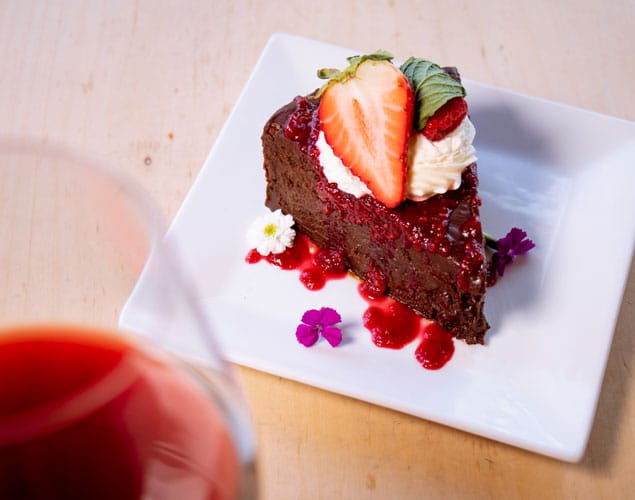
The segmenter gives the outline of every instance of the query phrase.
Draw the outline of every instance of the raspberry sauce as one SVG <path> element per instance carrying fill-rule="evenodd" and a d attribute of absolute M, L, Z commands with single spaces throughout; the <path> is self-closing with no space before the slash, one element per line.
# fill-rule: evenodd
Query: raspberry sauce
<path fill-rule="evenodd" d="M 299 279 L 306 288 L 314 291 L 322 289 L 329 280 L 344 278 L 347 274 L 347 270 L 341 254 L 334 249 L 320 249 L 303 234 L 297 234 L 293 246 L 278 254 L 270 254 L 264 258 L 254 249 L 250 250 L 245 258 L 246 263 L 253 264 L 265 260 L 275 266 L 285 270 L 300 270 Z"/>
<path fill-rule="evenodd" d="M 367 308 L 363 315 L 363 324 L 370 331 L 372 341 L 376 346 L 385 348 L 400 349 L 414 340 L 420 332 L 421 326 L 421 318 L 417 315 L 409 308 L 387 297 L 370 301 L 372 305 Z"/>
<path fill-rule="evenodd" d="M 419 338 L 420 343 L 415 352 L 416 359 L 425 369 L 434 370 L 442 368 L 452 357 L 454 350 L 453 336 L 437 323 L 426 320 L 404 305 L 386 296 L 377 299 L 367 294 L 367 288 L 363 282 L 358 288 L 359 294 L 370 304 L 363 315 L 363 324 L 370 331 L 373 342 L 376 346 L 385 348 L 400 349 Z"/>
<path fill-rule="evenodd" d="M 395 349 L 400 349 L 419 338 L 421 339 L 415 353 L 416 360 L 426 369 L 437 370 L 444 366 L 451 358 L 454 351 L 454 347 L 452 335 L 436 323 L 426 320 L 404 305 L 385 295 L 385 281 L 381 273 L 371 269 L 366 279 L 358 287 L 359 293 L 369 304 L 362 317 L 363 325 L 370 332 L 372 341 L 377 347 Z M 263 257 L 254 249 L 250 250 L 245 258 L 246 263 L 255 264 L 264 260 L 277 267 L 287 270 L 300 270 L 299 279 L 306 288 L 314 291 L 322 289 L 329 280 L 342 278 L 347 275 L 346 265 L 341 254 L 336 249 L 321 249 L 314 244 L 304 234 L 298 234 L 292 247 L 279 254 L 273 254 Z"/>
<path fill-rule="evenodd" d="M 432 322 L 423 329 L 421 342 L 415 352 L 415 357 L 425 369 L 436 370 L 444 366 L 451 358 L 454 352 L 454 345 L 452 335 L 436 323 Z"/>
<path fill-rule="evenodd" d="M 319 119 L 315 111 L 316 107 L 315 101 L 311 101 L 302 96 L 298 96 L 294 99 L 296 106 L 296 110 L 290 117 L 283 132 L 286 137 L 298 143 L 300 147 L 305 153 L 310 154 L 319 133 Z"/>

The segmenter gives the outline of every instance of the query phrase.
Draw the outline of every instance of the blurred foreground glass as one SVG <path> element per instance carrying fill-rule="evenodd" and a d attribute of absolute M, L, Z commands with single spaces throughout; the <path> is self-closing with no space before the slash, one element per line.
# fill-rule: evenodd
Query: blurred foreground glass
<path fill-rule="evenodd" d="M 129 181 L 88 159 L 64 150 L 29 142 L 0 140 L 0 499 L 206 499 L 255 498 L 254 447 L 248 414 L 235 379 L 217 349 L 212 332 L 179 263 L 175 250 L 162 241 L 165 227 L 150 200 Z M 137 332 L 125 332 L 117 328 L 117 317 L 141 273 L 154 283 L 155 296 L 149 299 Z M 171 344 L 184 336 L 195 338 L 206 361 L 204 370 L 171 354 Z"/>

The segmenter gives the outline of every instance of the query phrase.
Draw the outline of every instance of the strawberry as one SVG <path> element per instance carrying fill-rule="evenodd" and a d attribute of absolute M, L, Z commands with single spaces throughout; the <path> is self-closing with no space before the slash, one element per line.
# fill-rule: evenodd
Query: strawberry
<path fill-rule="evenodd" d="M 374 55 L 349 58 L 351 65 L 346 69 L 335 74 L 329 73 L 331 79 L 321 90 L 321 98 L 318 114 L 325 137 L 334 152 L 350 170 L 366 184 L 377 200 L 392 208 L 404 200 L 406 175 L 408 141 L 412 123 L 414 96 L 408 80 L 401 71 L 389 62 L 391 57 L 383 52 Z"/>
<path fill-rule="evenodd" d="M 436 141 L 442 139 L 458 127 L 467 114 L 467 102 L 461 97 L 454 97 L 448 101 L 435 112 L 433 116 L 429 118 L 422 132 L 425 137 L 431 141 Z"/>

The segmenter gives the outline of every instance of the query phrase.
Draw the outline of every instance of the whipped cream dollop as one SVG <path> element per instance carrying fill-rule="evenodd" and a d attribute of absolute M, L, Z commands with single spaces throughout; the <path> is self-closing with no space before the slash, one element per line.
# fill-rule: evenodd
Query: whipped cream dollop
<path fill-rule="evenodd" d="M 337 184 L 339 189 L 358 198 L 366 194 L 372 195 L 371 191 L 363 181 L 352 173 L 350 169 L 344 165 L 340 158 L 336 155 L 326 140 L 324 133 L 320 131 L 315 144 L 319 151 L 319 161 L 323 169 L 324 174 L 329 182 Z"/>
<path fill-rule="evenodd" d="M 449 190 L 457 189 L 461 183 L 461 175 L 464 168 L 477 160 L 474 148 L 472 144 L 475 136 L 475 129 L 467 115 L 455 130 L 439 141 L 430 141 L 422 133 L 415 133 L 410 137 L 408 152 L 408 165 L 406 187 L 406 197 L 416 201 L 424 200 L 436 194 L 442 194 Z"/>
<path fill-rule="evenodd" d="M 461 183 L 461 175 L 464 168 L 477 160 L 474 148 L 472 144 L 475 136 L 475 128 L 466 116 L 457 128 L 441 140 L 429 141 L 423 134 L 416 132 L 410 137 L 408 149 L 408 164 L 406 184 L 406 197 L 415 201 L 424 200 L 434 195 L 458 188 Z M 315 145 L 319 151 L 319 161 L 323 169 L 324 174 L 329 182 L 337 184 L 338 188 L 359 198 L 366 194 L 373 195 L 367 185 L 350 171 L 335 154 L 325 138 L 324 134 L 321 130 Z"/>

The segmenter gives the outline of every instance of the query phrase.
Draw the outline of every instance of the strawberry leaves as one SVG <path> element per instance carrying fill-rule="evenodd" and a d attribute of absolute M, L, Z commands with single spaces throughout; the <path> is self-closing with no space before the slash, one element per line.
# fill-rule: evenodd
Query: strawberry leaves
<path fill-rule="evenodd" d="M 340 82 L 342 83 L 351 78 L 355 77 L 359 65 L 366 61 L 386 61 L 390 62 L 393 58 L 391 54 L 382 50 L 375 52 L 376 53 L 352 56 L 346 58 L 350 65 L 343 70 L 331 68 L 323 68 L 318 70 L 317 73 L 318 78 L 330 80 L 317 92 L 316 97 L 320 97 L 325 90 L 334 82 Z"/>
<path fill-rule="evenodd" d="M 423 59 L 411 57 L 401 65 L 400 69 L 408 79 L 415 94 L 415 108 L 414 125 L 417 130 L 423 130 L 430 118 L 446 103 L 456 97 L 465 97 L 466 93 L 464 87 L 450 76 L 438 65 Z"/>

